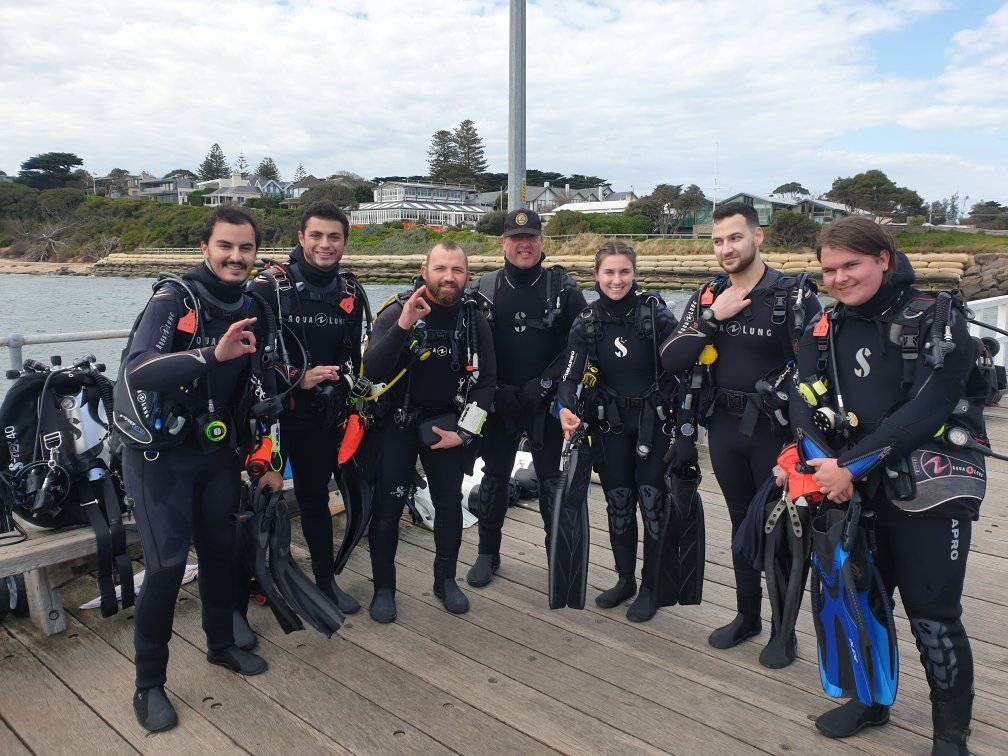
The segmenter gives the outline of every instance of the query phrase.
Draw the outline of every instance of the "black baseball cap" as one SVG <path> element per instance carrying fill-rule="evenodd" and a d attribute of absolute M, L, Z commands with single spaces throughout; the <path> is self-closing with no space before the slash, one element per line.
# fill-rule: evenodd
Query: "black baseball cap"
<path fill-rule="evenodd" d="M 501 236 L 530 235 L 542 235 L 542 223 L 538 214 L 533 211 L 526 209 L 518 209 L 508 213 L 504 222 L 504 230 Z"/>

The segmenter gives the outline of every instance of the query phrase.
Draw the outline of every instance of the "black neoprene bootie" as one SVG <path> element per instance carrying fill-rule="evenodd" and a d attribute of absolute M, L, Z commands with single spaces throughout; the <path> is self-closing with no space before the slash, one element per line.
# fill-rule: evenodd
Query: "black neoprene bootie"
<path fill-rule="evenodd" d="M 967 741 L 969 736 L 973 695 L 972 691 L 966 695 L 950 701 L 932 701 L 933 737 L 932 756 L 964 756 L 968 754 Z"/>
<path fill-rule="evenodd" d="M 341 589 L 337 584 L 334 579 L 330 579 L 327 585 L 323 584 L 322 591 L 331 599 L 336 603 L 340 611 L 345 615 L 351 615 L 357 613 L 361 607 L 359 601 L 352 596 Z"/>
<path fill-rule="evenodd" d="M 851 699 L 843 704 L 821 715 L 816 719 L 815 724 L 820 733 L 830 738 L 845 738 L 853 735 L 866 727 L 885 725 L 889 720 L 889 707 L 881 705 L 866 706 L 856 699 Z"/>
<path fill-rule="evenodd" d="M 176 712 L 162 686 L 145 689 L 137 689 L 134 694 L 133 705 L 137 721 L 147 732 L 159 732 L 171 729 L 177 725 L 178 719 Z"/>
<path fill-rule="evenodd" d="M 762 666 L 771 669 L 779 669 L 787 667 L 795 660 L 797 653 L 797 643 L 794 634 L 789 634 L 783 638 L 779 636 L 772 635 L 769 641 L 759 655 L 759 661 Z"/>
<path fill-rule="evenodd" d="M 262 657 L 234 646 L 220 651 L 208 651 L 207 660 L 212 664 L 224 667 L 238 674 L 246 676 L 253 676 L 261 674 L 267 671 L 268 665 Z"/>
<path fill-rule="evenodd" d="M 500 560 L 499 556 L 490 554 L 479 554 L 476 561 L 468 571 L 466 576 L 466 580 L 469 585 L 473 587 L 483 587 L 489 584 L 500 565 Z"/>
<path fill-rule="evenodd" d="M 632 622 L 644 622 L 653 618 L 657 611 L 656 601 L 652 592 L 646 585 L 643 585 L 640 590 L 637 596 L 628 609 L 626 615 L 628 620 Z"/>
<path fill-rule="evenodd" d="M 239 649 L 246 651 L 252 651 L 258 646 L 258 639 L 255 633 L 251 629 L 245 616 L 236 609 L 233 613 L 233 633 L 235 644 Z"/>
<path fill-rule="evenodd" d="M 598 607 L 605 609 L 609 609 L 614 608 L 633 596 L 637 593 L 637 585 L 634 577 L 628 577 L 620 576 L 615 586 L 602 592 L 596 597 L 595 602 Z"/>
<path fill-rule="evenodd" d="M 711 647 L 721 650 L 732 648 L 747 639 L 759 634 L 762 630 L 762 624 L 760 613 L 762 594 L 756 594 L 747 596 L 737 596 L 737 615 L 729 624 L 716 629 L 709 635 L 708 642 Z"/>
<path fill-rule="evenodd" d="M 390 588 L 380 588 L 375 590 L 374 595 L 369 608 L 369 613 L 372 619 L 378 623 L 385 624 L 393 622 L 397 617 L 397 611 L 394 594 L 394 590 Z"/>
<path fill-rule="evenodd" d="M 434 593 L 442 602 L 447 611 L 454 614 L 463 614 L 468 612 L 470 608 L 469 600 L 458 586 L 454 577 L 444 579 L 434 585 Z"/>

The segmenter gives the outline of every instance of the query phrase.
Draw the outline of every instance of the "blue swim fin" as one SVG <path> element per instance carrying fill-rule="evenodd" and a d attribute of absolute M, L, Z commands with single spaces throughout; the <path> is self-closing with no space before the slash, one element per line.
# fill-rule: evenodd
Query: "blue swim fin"
<path fill-rule="evenodd" d="M 865 705 L 892 705 L 898 688 L 898 652 L 891 600 L 874 563 L 869 533 L 862 523 L 870 514 L 862 514 L 859 496 L 855 493 L 846 511 L 830 506 L 815 518 L 812 525 L 812 557 L 813 567 L 811 593 L 821 679 L 824 691 L 832 697 L 856 698 Z"/>

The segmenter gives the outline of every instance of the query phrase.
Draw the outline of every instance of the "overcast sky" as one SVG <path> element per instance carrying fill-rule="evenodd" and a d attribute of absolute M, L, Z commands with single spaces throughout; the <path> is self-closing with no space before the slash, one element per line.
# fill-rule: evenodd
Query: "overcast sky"
<path fill-rule="evenodd" d="M 528 167 L 598 175 L 643 194 L 659 182 L 696 183 L 711 192 L 717 160 L 720 191 L 767 192 L 787 180 L 798 180 L 816 193 L 826 191 L 834 178 L 877 167 L 930 200 L 956 192 L 1008 203 L 1008 2 L 981 0 L 853 0 L 823 3 L 811 0 L 543 0 L 528 7 Z M 343 169 L 371 176 L 423 173 L 431 133 L 471 117 L 485 139 L 491 170 L 506 171 L 507 128 L 508 4 L 505 0 L 188 1 L 135 3 L 0 0 L 0 169 L 13 174 L 28 156 L 46 151 L 74 151 L 97 174 L 119 167 L 161 175 L 174 168 L 195 168 L 215 141 L 232 161 L 242 152 L 251 164 L 270 154 L 288 179 L 299 162 L 319 177 Z"/>

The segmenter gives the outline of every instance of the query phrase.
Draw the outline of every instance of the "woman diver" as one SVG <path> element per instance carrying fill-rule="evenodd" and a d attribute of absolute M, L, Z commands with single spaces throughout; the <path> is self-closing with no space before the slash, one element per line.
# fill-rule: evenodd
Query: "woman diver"
<path fill-rule="evenodd" d="M 626 616 L 637 623 L 651 619 L 657 611 L 653 582 L 662 509 L 665 505 L 663 457 L 668 447 L 667 383 L 656 349 L 674 330 L 678 322 L 658 295 L 639 291 L 636 282 L 636 253 L 631 245 L 616 241 L 605 243 L 597 252 L 594 267 L 599 298 L 583 311 L 571 329 L 565 373 L 558 391 L 559 419 L 568 439 L 584 420 L 590 424 L 595 459 L 605 494 L 611 542 L 619 579 L 615 586 L 596 597 L 598 607 L 610 609 L 637 594 Z M 645 529 L 642 586 L 638 594 L 635 573 L 638 535 L 635 504 L 640 503 Z"/>

